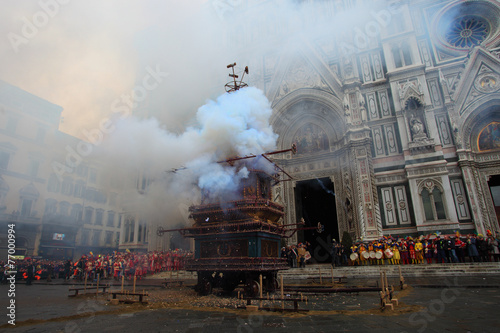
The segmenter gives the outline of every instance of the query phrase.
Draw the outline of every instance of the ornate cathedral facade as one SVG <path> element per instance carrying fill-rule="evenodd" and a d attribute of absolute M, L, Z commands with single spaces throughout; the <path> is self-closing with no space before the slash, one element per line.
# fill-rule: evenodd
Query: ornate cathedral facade
<path fill-rule="evenodd" d="M 361 26 L 341 35 L 337 34 L 314 40 L 299 41 L 298 52 L 291 54 L 275 50 L 260 58 L 249 60 L 253 85 L 264 90 L 273 108 L 272 126 L 279 135 L 278 149 L 286 149 L 296 142 L 298 154 L 285 156 L 279 161 L 295 180 L 274 186 L 273 199 L 287 207 L 286 223 L 297 223 L 303 217 L 309 184 L 320 183 L 326 193 L 333 192 L 326 198 L 314 197 L 321 206 L 311 206 L 311 210 L 331 209 L 321 222 L 336 236 L 349 232 L 354 239 L 374 239 L 389 235 L 419 235 L 433 233 L 482 233 L 499 231 L 500 193 L 497 189 L 500 184 L 500 42 L 499 31 L 500 3 L 496 1 L 382 1 L 380 8 L 371 14 L 372 19 Z M 324 14 L 347 8 L 352 1 L 326 1 Z M 307 223 L 316 224 L 312 216 Z"/>

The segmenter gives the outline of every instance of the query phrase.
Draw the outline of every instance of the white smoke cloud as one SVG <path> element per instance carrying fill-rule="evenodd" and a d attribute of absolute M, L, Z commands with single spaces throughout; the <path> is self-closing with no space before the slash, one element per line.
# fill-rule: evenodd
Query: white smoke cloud
<path fill-rule="evenodd" d="M 130 183 L 129 193 L 134 193 L 128 200 L 134 203 L 134 208 L 148 215 L 154 214 L 157 218 L 167 211 L 175 210 L 182 200 L 199 200 L 199 192 L 208 193 L 213 200 L 235 195 L 241 179 L 248 176 L 248 171 L 245 167 L 235 168 L 226 163 L 218 163 L 230 157 L 262 154 L 275 148 L 277 136 L 268 122 L 272 112 L 268 100 L 258 88 L 249 87 L 230 94 L 224 94 L 200 107 L 196 115 L 196 124 L 186 129 L 183 133 L 177 134 L 167 131 L 155 118 L 141 119 L 132 117 L 118 120 L 115 125 L 117 129 L 97 148 L 96 155 L 109 171 L 105 174 L 112 175 L 115 170 L 121 170 L 126 174 L 133 174 L 140 170 L 150 179 L 154 180 L 143 194 L 136 194 L 134 181 Z M 187 167 L 172 174 L 171 169 L 181 168 L 183 166 Z"/>
<path fill-rule="evenodd" d="M 141 83 L 147 68 L 159 68 L 170 75 L 155 89 L 149 92 L 146 100 L 133 110 L 139 116 L 120 119 L 115 123 L 116 129 L 96 150 L 96 154 L 106 167 L 105 177 L 119 177 L 125 187 L 134 188 L 143 180 L 134 181 L 132 176 L 142 169 L 148 177 L 156 180 L 143 195 L 132 191 L 129 198 L 145 211 L 162 218 L 167 210 L 176 211 L 175 203 L 178 199 L 199 201 L 199 192 L 193 188 L 228 188 L 245 176 L 217 162 L 230 156 L 258 154 L 275 148 L 276 136 L 267 122 L 272 111 L 263 93 L 255 89 L 246 89 L 234 94 L 220 96 L 226 79 L 225 66 L 236 61 L 243 66 L 254 60 L 259 66 L 251 67 L 247 83 L 263 85 L 264 60 L 270 52 L 286 58 L 282 64 L 313 51 L 315 57 L 320 52 L 340 53 L 338 44 L 330 50 L 318 51 L 317 40 L 326 40 L 328 45 L 341 40 L 356 47 L 353 30 L 357 24 L 362 34 L 367 35 L 367 21 L 378 22 L 371 14 L 372 10 L 385 8 L 388 2 L 378 1 L 346 10 L 341 1 L 239 1 L 221 0 L 159 1 L 91 0 L 83 1 L 31 0 L 19 1 L 9 0 L 4 3 L 0 12 L 0 33 L 3 37 L 12 32 L 22 37 L 25 23 L 44 11 L 40 3 L 60 3 L 56 13 L 15 51 L 7 37 L 0 40 L 0 53 L 4 66 L 0 66 L 0 78 L 64 108 L 62 130 L 82 138 L 82 130 L 99 129 L 99 122 L 110 115 L 113 103 Z M 190 169 L 173 174 L 167 171 L 185 165 Z M 202 171 L 214 170 L 213 177 Z M 258 166 L 271 170 L 271 164 Z M 200 108 L 206 99 L 213 99 Z M 271 79 L 279 85 L 279 78 Z"/>

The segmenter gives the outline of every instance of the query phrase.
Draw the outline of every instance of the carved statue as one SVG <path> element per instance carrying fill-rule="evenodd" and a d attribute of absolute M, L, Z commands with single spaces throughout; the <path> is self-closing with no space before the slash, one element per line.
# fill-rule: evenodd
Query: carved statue
<path fill-rule="evenodd" d="M 413 117 L 412 118 L 410 121 L 411 129 L 412 133 L 416 136 L 416 135 L 423 134 L 423 125 L 421 121 L 417 118 Z"/>

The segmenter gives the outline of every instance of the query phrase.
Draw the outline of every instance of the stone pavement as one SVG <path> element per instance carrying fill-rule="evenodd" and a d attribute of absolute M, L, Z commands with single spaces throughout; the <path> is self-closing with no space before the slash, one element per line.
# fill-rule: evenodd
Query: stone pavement
<path fill-rule="evenodd" d="M 159 306 L 153 302 L 149 305 L 109 305 L 106 296 L 85 296 L 74 298 L 68 298 L 68 285 L 58 284 L 58 280 L 51 284 L 38 282 L 31 286 L 18 283 L 16 287 L 16 326 L 4 325 L 7 321 L 5 314 L 0 325 L 0 330 L 10 332 L 146 332 L 291 332 L 368 332 L 499 332 L 498 306 L 500 302 L 500 274 L 450 277 L 439 276 L 406 278 L 409 288 L 398 293 L 401 304 L 395 311 L 380 311 L 377 292 L 345 294 L 310 295 L 308 304 L 301 304 L 299 308 L 310 309 L 308 313 L 287 313 L 262 311 L 251 312 L 226 306 L 222 308 L 215 306 L 225 300 L 231 305 L 235 298 L 214 295 L 200 298 L 191 304 Z M 378 282 L 374 276 L 362 279 L 347 279 L 345 285 L 356 286 L 374 285 Z M 8 285 L 0 285 L 0 306 L 6 313 Z M 168 291 L 153 286 L 158 280 L 151 279 L 144 288 L 160 294 Z M 176 295 L 192 293 L 189 287 L 172 287 Z M 397 279 L 391 278 L 388 283 L 396 285 Z"/>

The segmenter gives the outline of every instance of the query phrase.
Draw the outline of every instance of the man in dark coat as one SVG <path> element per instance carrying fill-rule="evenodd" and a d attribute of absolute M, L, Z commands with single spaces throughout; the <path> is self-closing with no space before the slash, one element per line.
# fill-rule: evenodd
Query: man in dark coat
<path fill-rule="evenodd" d="M 476 241 L 476 245 L 478 249 L 480 258 L 480 261 L 485 262 L 489 261 L 488 254 L 488 244 L 486 240 L 484 239 L 483 235 L 479 234 Z"/>
<path fill-rule="evenodd" d="M 28 261 L 27 270 L 27 276 L 26 285 L 31 285 L 34 277 L 34 266 L 32 261 L 30 260 Z"/>
<path fill-rule="evenodd" d="M 339 267 L 340 265 L 340 247 L 336 240 L 334 239 L 332 243 L 332 248 L 331 252 L 332 260 L 332 267 Z"/>

